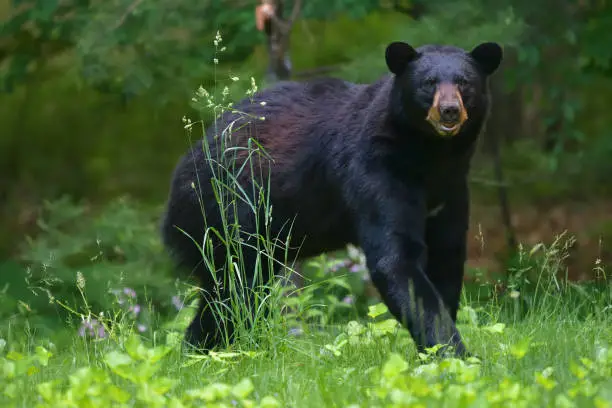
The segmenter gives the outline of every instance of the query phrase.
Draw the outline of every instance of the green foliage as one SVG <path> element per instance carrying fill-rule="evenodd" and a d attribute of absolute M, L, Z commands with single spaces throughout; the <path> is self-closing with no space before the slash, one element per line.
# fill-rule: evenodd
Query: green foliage
<path fill-rule="evenodd" d="M 538 130 L 544 134 L 543 146 L 549 154 L 545 159 L 552 169 L 560 170 L 567 165 L 562 154 L 566 151 L 580 154 L 591 155 L 602 148 L 609 150 L 610 146 L 606 128 L 593 135 L 587 135 L 582 126 L 578 126 L 580 116 L 597 122 L 597 116 L 593 111 L 592 99 L 598 97 L 596 89 L 602 86 L 602 78 L 609 83 L 611 76 L 612 53 L 607 43 L 609 25 L 612 21 L 612 4 L 608 1 L 565 2 L 556 7 L 543 7 L 540 3 L 523 0 L 496 3 L 496 6 L 512 7 L 517 17 L 525 23 L 525 28 L 515 50 L 516 65 L 505 72 L 506 85 L 510 89 L 522 88 L 535 93 L 541 92 L 538 108 L 540 121 Z M 483 10 L 492 10 L 492 3 L 483 4 Z M 592 170 L 582 166 L 580 172 Z M 594 143 L 598 144 L 598 149 L 593 148 Z"/>
<path fill-rule="evenodd" d="M 581 51 L 582 55 L 581 58 L 586 66 L 602 72 L 607 76 L 612 77 L 612 51 L 607 40 L 608 30 L 612 23 L 612 12 L 609 1 L 600 1 L 590 7 L 586 17 L 586 21 L 581 28 L 580 37 Z"/>
<path fill-rule="evenodd" d="M 172 297 L 179 293 L 158 238 L 158 213 L 135 205 L 126 199 L 118 199 L 98 212 L 88 210 L 82 205 L 77 205 L 65 199 L 53 202 L 47 202 L 44 213 L 38 223 L 40 230 L 36 237 L 28 239 L 21 252 L 22 267 L 14 267 L 14 273 L 2 273 L 0 281 L 6 292 L 0 313 L 8 323 L 14 320 L 18 323 L 29 316 L 34 324 L 44 331 L 53 329 L 57 324 L 58 315 L 70 317 L 66 310 L 77 310 L 85 316 L 93 310 L 97 312 L 112 309 L 121 298 L 117 293 L 127 288 L 140 294 L 140 299 L 128 297 L 132 308 L 137 307 L 138 322 L 149 326 L 151 317 L 148 309 L 153 308 L 155 313 L 172 311 Z M 21 309 L 20 315 L 15 315 L 9 310 L 14 310 L 19 304 Z"/>
<path fill-rule="evenodd" d="M 256 45 L 264 43 L 264 35 L 256 30 L 254 14 L 255 2 L 235 0 L 194 1 L 184 0 L 166 0 L 151 2 L 136 0 L 110 0 L 106 1 L 74 0 L 63 2 L 51 0 L 13 0 L 0 35 L 0 62 L 10 61 L 0 73 L 2 80 L 2 89 L 9 91 L 52 58 L 64 52 L 74 52 L 78 59 L 71 69 L 83 82 L 103 91 L 117 93 L 130 97 L 152 89 L 159 91 L 165 88 L 169 82 L 187 84 L 210 75 L 215 51 L 206 46 L 207 40 L 220 30 L 224 33 L 224 43 L 228 50 L 226 62 L 236 62 L 246 59 Z M 377 0 L 341 0 L 329 1 L 316 0 L 303 3 L 301 16 L 305 18 L 326 19 L 345 13 L 354 18 L 358 18 L 375 9 L 388 8 Z M 291 12 L 292 2 L 288 2 L 286 14 Z"/>
<path fill-rule="evenodd" d="M 557 406 L 588 406 L 603 407 L 609 403 L 608 393 L 605 389 L 609 382 L 606 376 L 610 375 L 612 363 L 612 353 L 606 349 L 596 362 L 584 358 L 582 365 L 573 364 L 577 371 L 572 385 L 566 390 L 560 390 L 554 378 L 554 370 L 550 367 L 534 372 L 532 383 L 524 384 L 510 378 L 498 379 L 487 378 L 483 373 L 478 360 L 466 361 L 451 359 L 422 365 L 411 369 L 409 365 L 403 357 L 397 354 L 392 354 L 381 370 L 377 371 L 376 376 L 378 383 L 372 393 L 382 400 L 383 404 L 374 406 L 402 407 L 407 406 L 500 407 L 521 407 L 544 406 L 550 404 Z M 588 379 L 583 378 L 585 366 L 593 367 L 592 377 Z M 449 406 L 448 401 L 453 401 Z"/>
<path fill-rule="evenodd" d="M 455 45 L 469 50 L 480 42 L 487 41 L 498 41 L 506 47 L 516 45 L 524 28 L 523 22 L 517 19 L 512 9 L 508 7 L 500 9 L 491 16 L 483 14 L 481 10 L 472 2 L 443 2 L 431 4 L 432 12 L 417 21 L 410 20 L 396 26 L 388 41 L 380 44 L 377 48 L 364 53 L 362 49 L 355 50 L 352 62 L 343 68 L 343 76 L 350 80 L 363 82 L 372 81 L 388 71 L 383 57 L 385 48 L 388 42 L 399 39 L 406 41 L 415 47 L 435 43 Z"/>
<path fill-rule="evenodd" d="M 0 403 L 4 406 L 166 406 L 173 407 L 210 406 L 271 407 L 288 406 L 405 407 L 409 406 L 456 407 L 521 407 L 546 406 L 603 408 L 612 404 L 612 355 L 609 319 L 584 321 L 577 327 L 559 325 L 571 318 L 571 314 L 548 319 L 534 318 L 525 326 L 512 328 L 500 323 L 480 325 L 477 320 L 465 321 L 463 330 L 487 358 L 472 357 L 465 360 L 435 357 L 437 346 L 415 356 L 411 348 L 409 334 L 399 328 L 396 319 L 352 321 L 342 327 L 338 335 L 325 334 L 301 339 L 281 335 L 276 347 L 250 351 L 218 351 L 205 355 L 185 355 L 180 352 L 180 334 L 173 331 L 158 334 L 152 343 L 127 330 L 122 337 L 103 341 L 89 347 L 78 341 L 66 350 L 59 349 L 53 344 L 28 346 L 23 342 L 8 342 L 0 336 Z M 372 318 L 385 315 L 386 307 L 375 304 L 371 309 Z M 554 337 L 556 327 L 567 332 L 566 336 Z M 29 342 L 41 343 L 40 339 L 31 338 Z"/>
<path fill-rule="evenodd" d="M 301 16 L 307 19 L 328 19 L 331 17 L 336 17 L 340 14 L 348 14 L 354 18 L 359 18 L 364 16 L 369 12 L 378 8 L 384 7 L 384 2 L 377 0 L 338 0 L 326 1 L 316 0 L 314 1 L 303 1 Z M 287 2 L 287 6 L 290 10 L 295 0 Z"/>
<path fill-rule="evenodd" d="M 359 316 L 365 316 L 369 303 L 376 301 L 366 291 L 369 280 L 364 254 L 356 247 L 349 245 L 346 251 L 340 251 L 334 254 L 323 254 L 302 263 L 301 273 L 304 278 L 304 287 L 299 290 L 299 296 L 292 296 L 285 300 L 285 304 L 297 317 L 305 322 L 322 325 L 329 325 Z"/>
<path fill-rule="evenodd" d="M 175 352 L 178 343 L 176 337 L 171 332 L 166 339 L 167 343 L 149 348 L 145 346 L 137 336 L 129 336 L 121 348 L 116 347 L 100 356 L 100 365 L 76 368 L 67 378 L 57 378 L 36 384 L 37 406 L 53 407 L 80 406 L 94 407 L 113 406 L 118 403 L 122 406 L 139 406 L 144 405 L 158 407 L 188 407 L 205 405 L 212 407 L 224 407 L 230 405 L 241 407 L 279 407 L 278 401 L 271 396 L 265 396 L 256 403 L 253 399 L 254 385 L 248 377 L 233 385 L 222 383 L 213 383 L 177 393 L 179 379 L 157 374 L 163 368 L 169 354 Z M 11 351 L 0 357 L 0 367 L 2 371 L 2 397 L 5 403 L 18 403 L 20 397 L 16 393 L 29 377 L 40 371 L 39 366 L 47 366 L 49 358 L 54 355 L 39 345 L 34 355 L 24 355 L 15 351 Z"/>

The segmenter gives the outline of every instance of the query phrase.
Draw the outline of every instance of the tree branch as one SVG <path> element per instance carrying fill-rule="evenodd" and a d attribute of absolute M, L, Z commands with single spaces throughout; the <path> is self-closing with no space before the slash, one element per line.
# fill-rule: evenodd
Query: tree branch
<path fill-rule="evenodd" d="M 292 12 L 289 18 L 285 22 L 274 13 L 270 15 L 270 18 L 284 36 L 288 34 L 292 28 L 293 25 L 299 16 L 301 10 L 302 4 L 302 0 L 295 0 L 293 7 Z"/>
<path fill-rule="evenodd" d="M 130 14 L 138 7 L 143 0 L 134 0 L 128 7 L 124 13 L 118 21 L 111 29 L 110 31 L 113 31 L 120 27 L 125 21 L 129 15 Z"/>
<path fill-rule="evenodd" d="M 302 0 L 295 0 L 294 3 L 291 15 L 287 23 L 289 25 L 289 29 L 291 28 L 299 16 L 302 6 Z"/>

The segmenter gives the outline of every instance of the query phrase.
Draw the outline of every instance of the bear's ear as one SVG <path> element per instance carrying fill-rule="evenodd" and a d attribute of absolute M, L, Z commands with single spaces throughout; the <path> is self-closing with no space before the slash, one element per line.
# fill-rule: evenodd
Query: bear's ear
<path fill-rule="evenodd" d="M 416 58 L 417 54 L 416 50 L 408 44 L 403 42 L 394 42 L 389 44 L 386 50 L 385 56 L 387 65 L 391 72 L 396 75 L 400 75 L 404 70 L 409 62 Z"/>
<path fill-rule="evenodd" d="M 487 76 L 493 74 L 498 69 L 503 57 L 503 52 L 501 47 L 499 44 L 492 42 L 485 42 L 475 47 L 470 53 L 472 57 L 481 67 Z"/>

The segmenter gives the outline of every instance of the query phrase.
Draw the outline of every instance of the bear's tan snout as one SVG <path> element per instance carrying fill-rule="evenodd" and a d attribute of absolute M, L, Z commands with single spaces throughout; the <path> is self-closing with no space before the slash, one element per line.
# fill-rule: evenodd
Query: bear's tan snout
<path fill-rule="evenodd" d="M 458 134 L 468 117 L 467 112 L 464 106 L 461 94 L 457 86 L 451 83 L 442 83 L 437 86 L 432 105 L 429 110 L 426 120 L 431 124 L 439 135 L 444 136 L 453 136 Z"/>

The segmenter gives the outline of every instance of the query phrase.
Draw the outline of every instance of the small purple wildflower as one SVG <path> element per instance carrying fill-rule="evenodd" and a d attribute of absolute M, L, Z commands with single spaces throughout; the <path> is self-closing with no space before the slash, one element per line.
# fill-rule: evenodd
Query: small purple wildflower
<path fill-rule="evenodd" d="M 133 314 L 135 317 L 139 314 L 141 309 L 140 306 L 141 305 L 135 304 L 137 305 L 130 306 L 128 310 L 133 313 Z"/>
<path fill-rule="evenodd" d="M 83 320 L 81 326 L 78 331 L 79 336 L 84 337 L 88 336 L 94 338 L 106 338 L 106 332 L 104 326 L 96 319 L 92 319 L 90 320 Z"/>
<path fill-rule="evenodd" d="M 348 304 L 353 304 L 354 300 L 353 296 L 349 295 L 345 297 L 344 297 L 342 301 L 343 303 Z"/>
<path fill-rule="evenodd" d="M 303 330 L 299 327 L 294 327 L 296 328 L 291 328 L 288 333 L 289 335 L 294 336 L 301 336 L 299 335 L 303 334 Z"/>
<path fill-rule="evenodd" d="M 360 264 L 353 264 L 350 268 L 350 272 L 353 273 L 357 273 L 361 272 L 363 268 L 362 267 Z"/>
<path fill-rule="evenodd" d="M 337 259 L 339 260 L 335 260 L 333 264 L 330 268 L 331 272 L 336 272 L 342 268 L 348 267 L 349 263 L 350 265 L 350 260 L 346 259 Z"/>
<path fill-rule="evenodd" d="M 123 293 L 129 297 L 134 298 L 136 298 L 136 292 L 131 288 L 127 287 L 123 289 Z"/>
<path fill-rule="evenodd" d="M 184 304 L 183 302 L 178 295 L 176 295 L 172 297 L 172 303 L 179 312 L 184 306 Z"/>
<path fill-rule="evenodd" d="M 146 326 L 142 324 L 138 324 L 137 326 L 137 330 L 141 333 L 144 333 L 142 332 L 146 331 Z"/>

